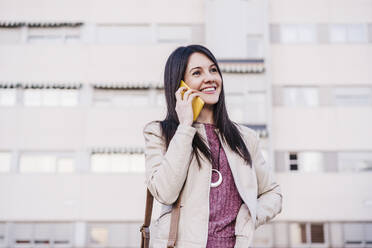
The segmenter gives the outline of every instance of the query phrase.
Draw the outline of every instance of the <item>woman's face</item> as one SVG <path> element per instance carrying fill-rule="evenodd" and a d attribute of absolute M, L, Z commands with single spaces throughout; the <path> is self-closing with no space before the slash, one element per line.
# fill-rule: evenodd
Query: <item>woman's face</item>
<path fill-rule="evenodd" d="M 201 92 L 201 97 L 205 104 L 212 105 L 218 102 L 222 86 L 222 79 L 219 73 L 215 64 L 205 55 L 201 53 L 195 52 L 189 58 L 184 77 L 185 82 L 190 88 L 195 89 Z"/>

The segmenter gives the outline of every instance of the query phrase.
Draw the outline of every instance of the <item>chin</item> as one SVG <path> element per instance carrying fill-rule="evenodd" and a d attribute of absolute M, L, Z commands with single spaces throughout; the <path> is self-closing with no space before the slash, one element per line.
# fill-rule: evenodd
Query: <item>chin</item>
<path fill-rule="evenodd" d="M 212 105 L 216 104 L 219 100 L 219 93 L 218 96 L 214 95 L 202 95 L 201 97 L 205 104 Z"/>
<path fill-rule="evenodd" d="M 219 101 L 217 100 L 209 100 L 211 99 L 205 100 L 203 99 L 205 105 L 214 105 Z"/>

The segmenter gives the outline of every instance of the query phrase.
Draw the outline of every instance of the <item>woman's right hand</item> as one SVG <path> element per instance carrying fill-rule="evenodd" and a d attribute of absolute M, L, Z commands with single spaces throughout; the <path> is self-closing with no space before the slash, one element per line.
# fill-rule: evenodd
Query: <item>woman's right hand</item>
<path fill-rule="evenodd" d="M 191 126 L 193 122 L 193 114 L 192 103 L 193 99 L 197 96 L 200 96 L 200 92 L 196 90 L 192 89 L 188 89 L 185 87 L 181 87 L 175 92 L 176 98 L 176 105 L 175 110 L 176 110 L 180 125 L 181 124 L 187 125 Z M 182 99 L 182 91 L 183 91 L 186 90 L 184 94 Z"/>

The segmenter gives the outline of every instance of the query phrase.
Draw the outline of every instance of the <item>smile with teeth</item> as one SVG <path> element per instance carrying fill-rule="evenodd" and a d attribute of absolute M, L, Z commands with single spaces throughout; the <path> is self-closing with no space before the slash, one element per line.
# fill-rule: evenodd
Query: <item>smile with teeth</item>
<path fill-rule="evenodd" d="M 201 92 L 210 93 L 214 93 L 216 91 L 216 87 L 207 87 L 209 88 L 205 88 L 201 90 Z"/>

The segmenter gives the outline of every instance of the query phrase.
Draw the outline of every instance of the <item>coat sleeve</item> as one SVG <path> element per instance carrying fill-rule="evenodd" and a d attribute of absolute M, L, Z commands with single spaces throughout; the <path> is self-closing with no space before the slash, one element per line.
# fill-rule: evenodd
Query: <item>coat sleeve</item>
<path fill-rule="evenodd" d="M 177 199 L 184 183 L 187 175 L 189 165 L 189 161 L 192 151 L 192 141 L 196 131 L 195 127 L 180 124 L 169 144 L 167 151 L 165 151 L 165 141 L 161 134 L 160 123 L 154 121 L 149 123 L 144 127 L 143 132 L 145 143 L 145 155 L 146 185 L 156 200 L 163 204 L 170 205 L 174 203 Z"/>
<path fill-rule="evenodd" d="M 256 228 L 272 219 L 281 212 L 282 208 L 282 196 L 281 189 L 278 183 L 276 182 L 274 173 L 273 168 L 268 165 L 265 160 L 262 154 L 259 144 L 259 138 L 256 133 L 256 140 L 252 156 L 253 164 L 256 174 L 257 178 L 258 190 L 257 200 L 256 221 Z"/>

